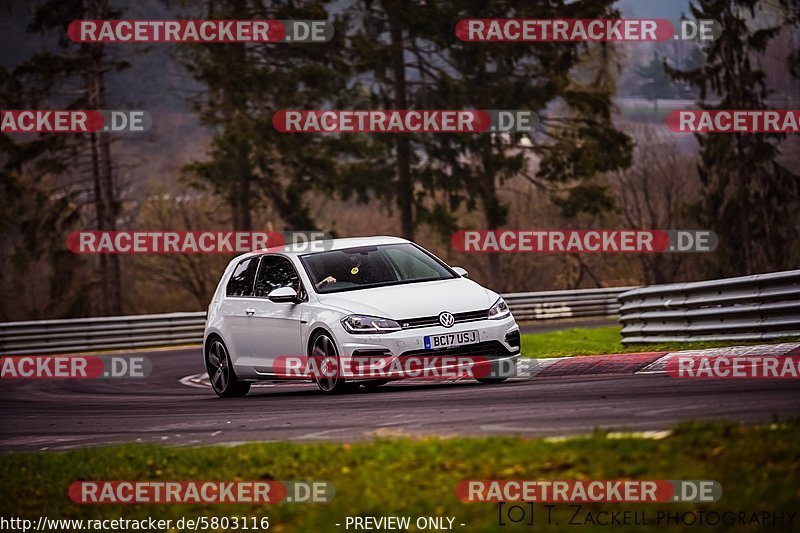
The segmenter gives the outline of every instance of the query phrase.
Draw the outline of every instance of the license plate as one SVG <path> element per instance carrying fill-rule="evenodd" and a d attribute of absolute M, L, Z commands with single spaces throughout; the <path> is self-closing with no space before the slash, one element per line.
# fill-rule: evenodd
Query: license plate
<path fill-rule="evenodd" d="M 430 350 L 473 344 L 479 342 L 479 334 L 477 330 L 470 330 L 472 331 L 457 332 L 437 335 L 425 336 L 424 341 L 425 349 Z"/>

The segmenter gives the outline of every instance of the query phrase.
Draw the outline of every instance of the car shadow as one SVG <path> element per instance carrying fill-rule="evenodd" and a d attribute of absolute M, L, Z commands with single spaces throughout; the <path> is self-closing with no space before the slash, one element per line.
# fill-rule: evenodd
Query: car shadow
<path fill-rule="evenodd" d="M 312 384 L 284 384 L 273 387 L 252 389 L 245 398 L 284 397 L 297 397 L 318 396 L 332 399 L 337 398 L 349 398 L 361 396 L 368 396 L 400 394 L 424 390 L 442 390 L 460 388 L 482 388 L 488 390 L 501 386 L 511 386 L 523 384 L 525 381 L 508 381 L 501 384 L 484 384 L 474 381 L 464 381 L 440 383 L 436 382 L 407 384 L 398 381 L 370 390 L 362 387 L 338 394 L 325 394 Z M 292 390 L 280 390 L 290 388 Z"/>

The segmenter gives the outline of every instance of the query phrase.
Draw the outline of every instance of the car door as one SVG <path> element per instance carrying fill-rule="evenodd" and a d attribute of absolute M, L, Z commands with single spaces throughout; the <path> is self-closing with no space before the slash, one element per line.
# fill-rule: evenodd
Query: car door
<path fill-rule="evenodd" d="M 263 373 L 271 373 L 275 359 L 284 356 L 302 356 L 306 353 L 302 346 L 301 335 L 301 318 L 307 303 L 278 303 L 270 301 L 267 297 L 272 290 L 283 287 L 292 287 L 302 298 L 305 294 L 302 283 L 291 261 L 285 257 L 277 255 L 264 255 L 256 277 L 255 294 L 252 307 L 256 310 L 251 317 L 250 326 L 251 352 L 256 370 Z"/>
<path fill-rule="evenodd" d="M 242 260 L 235 267 L 226 285 L 224 298 L 220 308 L 220 312 L 223 318 L 223 332 L 232 362 L 238 373 L 252 373 L 252 368 L 246 368 L 252 364 L 251 344 L 249 323 L 253 312 L 253 297 L 255 281 L 259 263 L 260 256 L 254 256 Z"/>

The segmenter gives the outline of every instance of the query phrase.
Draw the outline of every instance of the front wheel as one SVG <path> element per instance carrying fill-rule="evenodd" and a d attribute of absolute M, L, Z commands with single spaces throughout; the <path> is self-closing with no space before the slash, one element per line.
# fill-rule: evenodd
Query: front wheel
<path fill-rule="evenodd" d="M 482 384 L 499 384 L 504 382 L 509 378 L 507 377 L 501 377 L 497 378 L 476 378 L 477 381 Z"/>
<path fill-rule="evenodd" d="M 312 344 L 310 356 L 313 360 L 315 369 L 314 378 L 319 390 L 327 394 L 333 394 L 345 392 L 348 388 L 342 373 L 339 356 L 335 345 L 331 338 L 325 333 L 320 333 L 314 339 Z"/>
<path fill-rule="evenodd" d="M 505 361 L 493 361 L 484 372 L 480 372 L 475 378 L 480 384 L 497 384 L 505 382 L 512 374 L 512 370 Z"/>
<path fill-rule="evenodd" d="M 249 392 L 251 384 L 238 379 L 233 369 L 231 361 L 224 343 L 219 338 L 215 338 L 207 347 L 205 360 L 210 382 L 215 393 L 220 397 L 240 397 L 244 396 Z"/>

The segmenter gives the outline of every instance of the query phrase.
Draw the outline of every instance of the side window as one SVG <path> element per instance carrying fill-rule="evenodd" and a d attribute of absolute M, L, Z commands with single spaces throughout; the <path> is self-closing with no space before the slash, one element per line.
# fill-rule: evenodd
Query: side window
<path fill-rule="evenodd" d="M 299 293 L 301 284 L 299 277 L 294 267 L 288 259 L 278 256 L 264 256 L 262 260 L 256 281 L 255 297 L 267 297 L 272 290 L 283 287 L 290 287 Z"/>
<path fill-rule="evenodd" d="M 252 296 L 255 277 L 259 262 L 259 257 L 253 257 L 241 261 L 236 267 L 226 287 L 226 296 Z"/>

